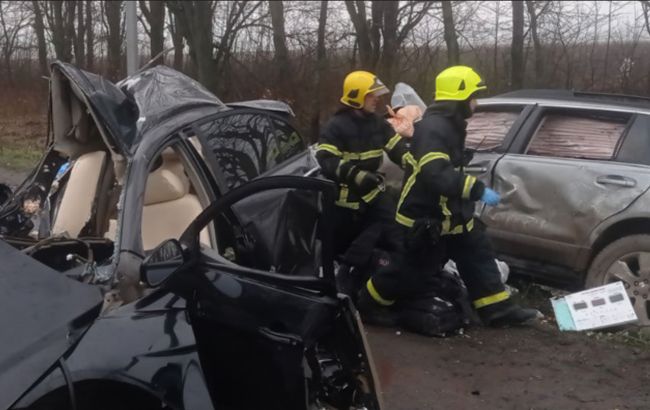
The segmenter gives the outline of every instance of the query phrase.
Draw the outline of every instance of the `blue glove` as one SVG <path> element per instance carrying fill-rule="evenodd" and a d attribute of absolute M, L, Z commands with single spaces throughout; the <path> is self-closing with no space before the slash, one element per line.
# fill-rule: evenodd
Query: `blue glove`
<path fill-rule="evenodd" d="M 489 206 L 495 206 L 499 204 L 500 200 L 501 199 L 499 194 L 495 191 L 491 189 L 486 187 L 482 196 L 480 200 Z"/>

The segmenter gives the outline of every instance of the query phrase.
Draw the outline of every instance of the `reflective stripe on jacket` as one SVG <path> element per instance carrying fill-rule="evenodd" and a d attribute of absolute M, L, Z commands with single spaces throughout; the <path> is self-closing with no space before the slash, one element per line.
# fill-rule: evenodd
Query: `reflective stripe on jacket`
<path fill-rule="evenodd" d="M 482 196 L 485 186 L 474 177 L 463 172 L 463 158 L 466 124 L 451 104 L 433 104 L 424 114 L 423 119 L 415 124 L 414 136 L 411 140 L 411 153 L 407 154 L 405 178 L 397 210 L 396 221 L 410 228 L 417 219 L 428 218 L 439 220 L 442 225 L 442 234 L 455 234 L 472 230 L 473 224 L 474 202 Z"/>
<path fill-rule="evenodd" d="M 352 169 L 373 172 L 377 172 L 382 163 L 384 151 L 391 160 L 402 167 L 407 151 L 407 146 L 405 140 L 393 130 L 391 126 L 380 116 L 353 109 L 343 108 L 337 112 L 322 130 L 317 148 L 316 157 L 322 169 L 324 175 L 338 184 L 339 188 L 338 206 L 354 209 L 360 209 L 361 202 L 370 203 L 379 195 L 380 191 L 377 187 L 367 192 L 360 189 L 361 182 L 355 173 L 349 171 Z"/>

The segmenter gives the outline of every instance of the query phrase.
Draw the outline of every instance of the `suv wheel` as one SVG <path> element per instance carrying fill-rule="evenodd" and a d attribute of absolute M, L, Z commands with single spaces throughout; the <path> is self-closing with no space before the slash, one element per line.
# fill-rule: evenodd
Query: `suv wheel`
<path fill-rule="evenodd" d="M 594 259 L 589 269 L 585 283 L 587 288 L 599 286 L 618 281 L 622 281 L 626 289 L 637 315 L 639 326 L 650 326 L 650 235 L 633 235 L 616 240 L 604 248 Z"/>

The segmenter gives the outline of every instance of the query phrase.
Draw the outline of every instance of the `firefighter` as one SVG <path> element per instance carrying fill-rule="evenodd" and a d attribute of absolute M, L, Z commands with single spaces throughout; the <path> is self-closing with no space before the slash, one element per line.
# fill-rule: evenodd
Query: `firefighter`
<path fill-rule="evenodd" d="M 466 121 L 472 114 L 476 104 L 474 98 L 476 93 L 486 88 L 478 74 L 471 68 L 464 66 L 453 66 L 440 73 L 436 79 L 435 103 L 428 107 L 421 120 L 416 123 L 409 153 L 404 160 L 407 164 L 403 187 L 397 206 L 396 219 L 405 231 L 405 248 L 401 272 L 374 275 L 366 284 L 366 290 L 378 306 L 391 306 L 399 296 L 400 286 L 414 286 L 413 281 L 426 281 L 426 275 L 436 275 L 448 258 L 455 261 L 461 277 L 465 283 L 472 303 L 484 323 L 495 327 L 528 323 L 541 314 L 537 310 L 520 308 L 513 303 L 501 280 L 494 253 L 479 221 L 473 218 L 475 202 L 479 200 L 489 206 L 496 206 L 500 200 L 499 194 L 462 170 L 468 157 L 465 149 Z M 405 309 L 405 321 L 417 331 L 425 333 L 428 320 L 426 316 L 410 317 Z"/>
<path fill-rule="evenodd" d="M 402 167 L 407 150 L 406 141 L 397 133 L 383 117 L 377 114 L 381 96 L 389 92 L 387 88 L 376 75 L 365 71 L 355 71 L 348 74 L 344 80 L 342 97 L 340 99 L 342 106 L 328 122 L 321 133 L 316 150 L 316 156 L 325 177 L 334 181 L 338 186 L 338 198 L 336 202 L 335 253 L 340 256 L 347 251 L 349 246 L 360 233 L 374 224 L 381 224 L 388 231 L 400 232 L 394 220 L 397 198 L 392 198 L 384 192 L 384 179 L 378 172 L 385 152 L 391 160 Z M 396 251 L 401 242 L 397 240 L 394 234 L 387 233 L 381 236 L 386 239 L 379 245 L 385 247 L 389 251 Z"/>

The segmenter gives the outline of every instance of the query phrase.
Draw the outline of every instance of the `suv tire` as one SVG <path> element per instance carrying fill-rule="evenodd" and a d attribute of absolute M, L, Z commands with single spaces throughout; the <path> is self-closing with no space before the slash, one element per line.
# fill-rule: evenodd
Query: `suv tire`
<path fill-rule="evenodd" d="M 585 287 L 590 288 L 600 286 L 620 280 L 623 282 L 628 294 L 637 314 L 639 325 L 646 326 L 650 325 L 650 235 L 631 235 L 614 241 L 601 250 L 594 259 L 588 271 L 585 282 Z"/>

